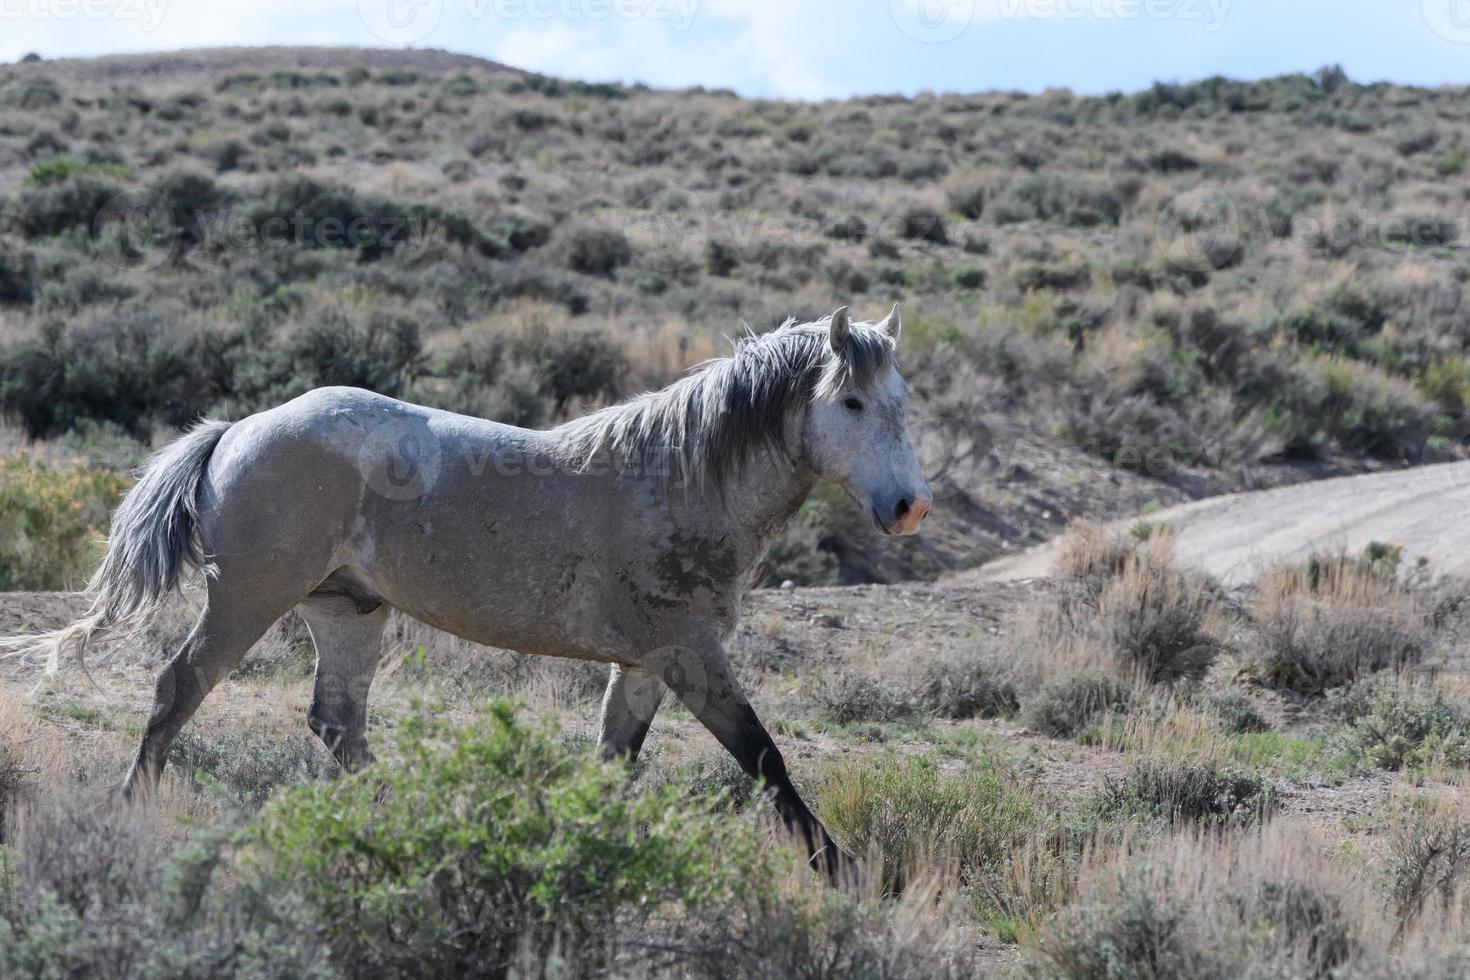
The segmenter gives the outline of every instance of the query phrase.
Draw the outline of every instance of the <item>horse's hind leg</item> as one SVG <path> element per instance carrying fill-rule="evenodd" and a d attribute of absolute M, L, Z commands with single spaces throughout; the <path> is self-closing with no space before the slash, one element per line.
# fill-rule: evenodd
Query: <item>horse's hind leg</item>
<path fill-rule="evenodd" d="M 228 593 L 211 579 L 205 609 L 183 645 L 157 678 L 154 702 L 137 756 L 119 791 L 123 799 L 132 800 L 149 795 L 157 787 L 170 750 L 181 729 L 194 714 L 208 693 L 239 664 L 251 647 L 291 605 L 289 600 L 279 607 L 262 604 L 259 596 L 234 592 Z"/>
<path fill-rule="evenodd" d="M 308 723 L 343 768 L 352 771 L 374 761 L 366 741 L 368 693 L 379 662 L 388 607 L 375 597 L 354 586 L 349 580 L 334 576 L 296 608 L 308 626 L 318 654 L 313 698 L 308 711 Z"/>
<path fill-rule="evenodd" d="M 604 697 L 598 737 L 598 745 L 605 759 L 623 758 L 630 764 L 636 760 L 665 691 L 664 683 L 654 673 L 639 667 L 626 667 L 614 665 Z"/>

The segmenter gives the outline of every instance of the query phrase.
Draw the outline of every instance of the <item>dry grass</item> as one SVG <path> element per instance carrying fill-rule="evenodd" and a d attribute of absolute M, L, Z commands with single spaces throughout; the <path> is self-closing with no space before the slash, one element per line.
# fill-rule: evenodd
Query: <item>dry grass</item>
<path fill-rule="evenodd" d="M 1226 621 L 1204 579 L 1176 568 L 1172 534 L 1167 528 L 1141 527 L 1129 535 L 1112 535 L 1086 521 L 1073 524 L 1060 550 L 1058 594 L 1027 604 L 1011 616 L 1004 631 L 1012 684 L 1020 691 L 1025 716 L 1031 729 L 1059 737 L 1090 731 L 1099 716 L 1145 702 L 1153 685 L 1191 683 L 1201 678 L 1222 650 Z"/>
<path fill-rule="evenodd" d="M 1119 535 L 1111 534 L 1092 521 L 1078 520 L 1070 524 L 1059 548 L 1053 568 L 1054 574 L 1075 579 L 1087 579 L 1096 576 L 1109 577 L 1122 571 L 1136 551 L 1136 542 Z"/>
<path fill-rule="evenodd" d="M 1224 835 L 1182 831 L 1134 854 L 1121 850 L 1096 853 L 1081 867 L 1077 886 L 1084 899 L 1066 910 L 1034 940 L 1030 975 L 1078 980 L 1122 976 L 1227 978 L 1250 974 L 1325 978 L 1343 966 L 1389 956 L 1392 935 L 1370 886 L 1356 870 L 1325 852 L 1318 842 L 1299 828 L 1277 822 L 1256 833 Z"/>
<path fill-rule="evenodd" d="M 0 843 L 6 839 L 7 819 L 12 812 L 27 777 L 36 775 L 40 770 L 37 760 L 41 731 L 20 700 L 19 696 L 0 686 Z"/>
<path fill-rule="evenodd" d="M 1216 637 L 1224 631 L 1221 617 L 1199 577 L 1180 572 L 1175 566 L 1172 533 L 1162 529 L 1152 531 L 1146 543 L 1132 554 L 1096 600 L 1103 637 L 1115 648 L 1121 665 L 1150 684 L 1200 678 L 1209 667 L 1221 647 Z"/>
<path fill-rule="evenodd" d="M 1288 566 L 1269 571 L 1260 581 L 1253 614 L 1262 640 L 1255 656 L 1254 670 L 1267 683 L 1307 694 L 1346 684 L 1375 672 L 1410 668 L 1423 659 L 1435 642 L 1429 616 L 1416 597 L 1394 578 L 1372 572 L 1351 561 L 1326 561 L 1304 567 Z"/>

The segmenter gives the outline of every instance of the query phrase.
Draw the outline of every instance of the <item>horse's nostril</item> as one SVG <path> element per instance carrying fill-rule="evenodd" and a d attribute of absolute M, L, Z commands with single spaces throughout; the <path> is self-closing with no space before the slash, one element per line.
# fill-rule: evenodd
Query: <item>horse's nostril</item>
<path fill-rule="evenodd" d="M 911 511 L 911 500 L 906 497 L 899 500 L 895 508 L 895 520 L 901 520 Z"/>

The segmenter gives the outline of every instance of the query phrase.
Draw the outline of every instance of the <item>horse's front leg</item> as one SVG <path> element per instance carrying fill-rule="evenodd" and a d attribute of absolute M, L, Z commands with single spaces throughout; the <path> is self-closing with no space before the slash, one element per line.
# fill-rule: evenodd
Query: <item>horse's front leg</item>
<path fill-rule="evenodd" d="M 834 883 L 844 878 L 856 878 L 857 863 L 839 848 L 799 795 L 790 778 L 781 753 L 749 703 L 732 670 L 722 645 L 716 640 L 701 640 L 688 645 L 663 647 L 644 657 L 644 666 L 658 676 L 734 758 L 748 775 L 763 782 L 772 793 L 774 805 L 788 830 L 799 837 L 806 848 L 811 864 Z"/>

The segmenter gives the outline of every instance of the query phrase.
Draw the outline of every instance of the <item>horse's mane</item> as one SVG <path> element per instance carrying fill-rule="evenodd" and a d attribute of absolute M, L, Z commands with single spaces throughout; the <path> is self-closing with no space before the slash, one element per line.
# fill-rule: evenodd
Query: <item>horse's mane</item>
<path fill-rule="evenodd" d="M 694 367 L 688 375 L 659 391 L 647 393 L 566 424 L 559 428 L 569 463 L 585 468 L 599 453 L 608 452 L 616 466 L 653 468 L 653 474 L 719 490 L 758 450 L 773 450 L 789 458 L 786 434 L 788 413 L 820 396 L 836 394 L 850 383 L 863 390 L 894 360 L 896 343 L 882 329 L 852 322 L 846 347 L 839 357 L 829 345 L 830 319 L 799 325 L 792 319 L 767 334 L 749 334 L 736 342 L 731 357 L 712 359 Z"/>

